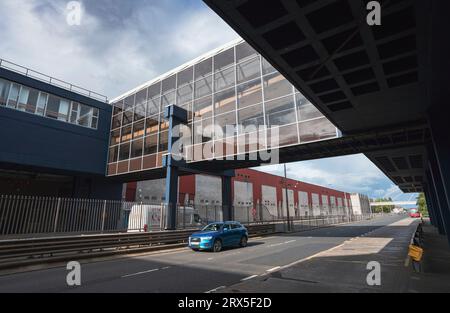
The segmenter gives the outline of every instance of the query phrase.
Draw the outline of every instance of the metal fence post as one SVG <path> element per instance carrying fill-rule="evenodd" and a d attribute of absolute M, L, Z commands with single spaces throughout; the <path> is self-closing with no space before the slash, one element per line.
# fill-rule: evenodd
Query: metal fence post
<path fill-rule="evenodd" d="M 58 232 L 57 231 L 57 226 L 59 215 L 61 200 L 61 198 L 58 198 L 56 214 L 54 224 L 54 233 Z"/>
<path fill-rule="evenodd" d="M 186 227 L 186 205 L 184 205 L 183 208 L 183 229 L 187 228 Z"/>
<path fill-rule="evenodd" d="M 107 200 L 104 200 L 102 214 L 102 222 L 101 231 L 103 234 L 104 230 L 105 223 L 106 213 L 106 208 Z"/>

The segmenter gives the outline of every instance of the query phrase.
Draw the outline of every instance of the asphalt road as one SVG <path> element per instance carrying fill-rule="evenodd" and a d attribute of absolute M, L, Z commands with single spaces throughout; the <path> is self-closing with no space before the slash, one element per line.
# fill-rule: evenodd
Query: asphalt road
<path fill-rule="evenodd" d="M 0 292 L 4 293 L 11 292 L 96 292 L 100 293 L 107 292 L 170 292 L 183 293 L 187 292 L 200 293 L 218 290 L 259 276 L 275 270 L 281 267 L 330 249 L 339 245 L 349 239 L 363 235 L 400 220 L 405 217 L 393 216 L 386 216 L 375 220 L 359 222 L 333 227 L 292 234 L 287 234 L 258 238 L 249 241 L 249 246 L 245 248 L 227 249 L 220 253 L 202 252 L 194 252 L 187 248 L 138 256 L 128 256 L 111 260 L 87 263 L 82 263 L 81 272 L 81 286 L 75 287 L 69 287 L 66 282 L 66 277 L 69 271 L 64 267 L 0 276 Z"/>

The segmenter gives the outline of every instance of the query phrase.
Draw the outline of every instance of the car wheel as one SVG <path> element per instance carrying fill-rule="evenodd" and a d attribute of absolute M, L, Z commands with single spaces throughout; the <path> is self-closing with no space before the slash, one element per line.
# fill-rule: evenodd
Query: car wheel
<path fill-rule="evenodd" d="M 222 244 L 221 240 L 216 240 L 214 243 L 213 248 L 213 252 L 220 252 L 222 249 Z"/>
<path fill-rule="evenodd" d="M 248 239 L 247 236 L 243 236 L 240 241 L 240 247 L 246 247 L 248 243 Z"/>
<path fill-rule="evenodd" d="M 192 249 L 192 251 L 197 252 L 200 250 L 198 249 Z"/>

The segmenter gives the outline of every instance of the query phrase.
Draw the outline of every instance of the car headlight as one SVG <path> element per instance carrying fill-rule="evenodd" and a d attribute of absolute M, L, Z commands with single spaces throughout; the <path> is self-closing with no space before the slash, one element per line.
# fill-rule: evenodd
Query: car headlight
<path fill-rule="evenodd" d="M 212 239 L 214 237 L 210 236 L 206 236 L 208 237 L 202 237 L 201 240 L 206 241 L 208 241 Z"/>

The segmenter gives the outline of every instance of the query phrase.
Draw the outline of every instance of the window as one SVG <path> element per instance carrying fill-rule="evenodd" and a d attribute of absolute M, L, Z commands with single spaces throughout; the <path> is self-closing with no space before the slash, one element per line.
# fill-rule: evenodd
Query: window
<path fill-rule="evenodd" d="M 96 129 L 98 127 L 99 115 L 99 109 L 80 104 L 57 96 L 48 94 L 28 87 L 13 83 L 0 79 L 0 105 L 5 105 L 10 108 L 29 113 L 47 117 L 53 119 L 78 125 Z M 122 116 L 120 113 L 113 117 L 112 128 L 117 128 L 121 126 Z M 121 112 L 121 102 L 114 103 L 114 112 Z"/>
<path fill-rule="evenodd" d="M 259 57 L 252 59 L 241 63 L 237 65 L 237 69 L 238 83 L 246 82 L 247 81 L 260 77 L 261 75 L 260 61 Z"/>
<path fill-rule="evenodd" d="M 208 96 L 201 99 L 195 100 L 193 110 L 195 118 L 201 118 L 210 117 L 212 114 L 212 96 Z"/>
<path fill-rule="evenodd" d="M 7 103 L 7 107 L 12 108 L 16 108 L 20 89 L 20 85 L 12 83 Z"/>
<path fill-rule="evenodd" d="M 216 72 L 214 76 L 214 88 L 216 92 L 233 86 L 235 85 L 235 71 L 234 66 L 230 68 L 226 69 L 219 72 Z"/>
<path fill-rule="evenodd" d="M 149 99 L 153 98 L 158 97 L 161 95 L 161 82 L 159 82 L 152 85 L 148 88 L 148 99 Z"/>
<path fill-rule="evenodd" d="M 184 104 L 192 101 L 193 97 L 193 85 L 189 83 L 182 87 L 178 89 L 177 94 L 177 104 L 180 106 Z"/>
<path fill-rule="evenodd" d="M 30 91 L 30 89 L 25 87 L 22 87 L 20 91 L 19 98 L 18 102 L 17 109 L 21 111 L 25 111 L 26 109 L 26 104 L 27 104 Z"/>
<path fill-rule="evenodd" d="M 268 102 L 267 101 L 265 105 L 267 124 L 268 127 L 276 126 L 280 126 L 289 124 L 297 122 L 296 121 L 294 101 L 293 95 L 279 99 Z"/>
<path fill-rule="evenodd" d="M 276 71 L 276 70 L 268 61 L 263 58 L 262 59 L 262 65 L 263 71 L 263 75 L 272 73 Z"/>
<path fill-rule="evenodd" d="M 146 113 L 147 93 L 147 89 L 143 89 L 136 94 L 135 102 L 134 115 L 134 121 L 138 121 L 146 117 Z"/>
<path fill-rule="evenodd" d="M 30 91 L 28 95 L 28 99 L 26 105 L 26 112 L 35 114 L 34 113 L 36 112 L 37 103 L 39 95 L 39 91 L 32 89 L 30 89 Z"/>
<path fill-rule="evenodd" d="M 156 116 L 152 118 L 147 118 L 146 123 L 146 134 L 148 135 L 157 133 L 159 128 L 159 121 L 158 116 Z"/>
<path fill-rule="evenodd" d="M 137 158 L 142 156 L 143 154 L 143 139 L 139 139 L 132 142 L 131 149 L 131 158 Z"/>
<path fill-rule="evenodd" d="M 212 93 L 212 77 L 210 76 L 208 77 L 207 77 L 195 82 L 195 99 L 201 98 L 207 95 L 211 95 Z"/>
<path fill-rule="evenodd" d="M 136 104 L 136 105 L 134 109 L 134 122 L 139 121 L 145 118 L 146 116 L 146 103 L 145 103 Z"/>
<path fill-rule="evenodd" d="M 176 89 L 176 75 L 172 75 L 172 76 L 162 81 L 162 94 L 172 91 Z"/>
<path fill-rule="evenodd" d="M 67 122 L 69 121 L 69 117 L 70 101 L 63 99 L 61 99 L 60 102 L 58 113 L 58 117 L 57 119 L 61 121 L 65 121 Z M 87 126 L 90 127 L 90 125 Z"/>
<path fill-rule="evenodd" d="M 47 104 L 48 98 L 48 94 L 40 92 L 37 107 L 36 114 L 43 116 L 45 112 Z"/>
<path fill-rule="evenodd" d="M 235 63 L 234 56 L 234 47 L 225 51 L 218 54 L 219 55 L 214 56 L 214 66 L 215 72 L 216 72 Z"/>
<path fill-rule="evenodd" d="M 122 126 L 125 126 L 131 124 L 133 121 L 133 111 L 125 111 L 123 114 L 122 122 Z"/>
<path fill-rule="evenodd" d="M 132 138 L 132 127 L 130 124 L 129 126 L 123 127 L 121 133 L 121 142 L 126 142 L 131 140 Z"/>
<path fill-rule="evenodd" d="M 124 99 L 124 110 L 128 110 L 133 108 L 135 101 L 135 95 L 133 95 L 135 94 L 131 95 Z"/>
<path fill-rule="evenodd" d="M 321 140 L 323 139 L 336 137 L 336 129 L 333 124 L 324 117 L 324 118 L 317 119 L 305 122 L 300 123 L 299 125 L 300 139 L 301 143 L 306 142 Z"/>
<path fill-rule="evenodd" d="M 116 115 L 122 112 L 123 112 L 123 100 L 112 104 L 113 108 L 113 114 Z"/>
<path fill-rule="evenodd" d="M 298 114 L 298 117 L 299 121 L 303 121 L 321 117 L 323 116 L 319 110 L 302 95 L 300 94 L 296 94 L 296 102 Z"/>
<path fill-rule="evenodd" d="M 219 114 L 229 112 L 236 109 L 236 93 L 235 88 L 229 88 L 231 89 L 224 90 L 216 93 L 214 96 L 215 114 Z"/>
<path fill-rule="evenodd" d="M 117 129 L 112 131 L 110 137 L 110 145 L 116 145 L 120 143 L 120 136 L 121 132 L 120 129 Z"/>
<path fill-rule="evenodd" d="M 196 80 L 200 78 L 205 77 L 211 73 L 212 71 L 212 58 L 209 58 L 195 65 L 195 78 Z"/>
<path fill-rule="evenodd" d="M 227 132 L 226 126 L 236 126 L 236 115 L 234 111 L 233 112 L 219 115 L 215 117 L 215 125 L 221 128 L 223 132 L 222 134 L 216 134 L 215 138 L 223 138 L 231 136 L 235 136 L 236 132 L 229 134 L 225 133 Z"/>
<path fill-rule="evenodd" d="M 243 126 L 244 127 L 250 127 L 249 129 L 250 131 L 257 131 L 260 126 L 264 126 L 264 117 L 262 104 L 258 104 L 260 105 L 253 106 L 243 109 L 241 109 L 238 113 L 239 120 L 239 124 Z M 250 128 L 254 128 L 252 130 Z"/>
<path fill-rule="evenodd" d="M 91 127 L 91 121 L 94 114 L 94 109 L 85 105 L 81 104 L 80 105 L 80 115 L 77 124 L 83 126 L 87 127 Z M 131 113 L 130 120 L 132 115 Z"/>
<path fill-rule="evenodd" d="M 243 60 L 251 57 L 257 54 L 257 52 L 246 42 L 244 42 L 236 46 L 236 61 L 239 62 Z"/>
<path fill-rule="evenodd" d="M 156 98 L 150 99 L 147 103 L 146 115 L 147 117 L 150 116 L 157 114 L 159 114 L 160 110 L 161 101 L 160 97 L 158 97 Z"/>
<path fill-rule="evenodd" d="M 261 79 L 258 79 L 242 84 L 237 87 L 238 104 L 238 108 L 243 108 L 254 104 L 261 103 L 262 101 Z"/>
<path fill-rule="evenodd" d="M 146 155 L 154 154 L 157 153 L 158 143 L 158 139 L 157 135 L 153 135 L 145 138 L 144 153 Z"/>
<path fill-rule="evenodd" d="M 129 159 L 130 153 L 130 143 L 125 143 L 121 145 L 120 144 L 119 155 L 119 161 L 123 161 Z"/>
<path fill-rule="evenodd" d="M 114 146 L 109 149 L 109 163 L 112 163 L 117 162 L 118 156 L 119 146 Z"/>
<path fill-rule="evenodd" d="M 134 123 L 133 128 L 133 139 L 134 139 L 145 136 L 144 135 L 144 127 L 145 121 L 144 120 Z"/>
<path fill-rule="evenodd" d="M 170 105 L 175 105 L 176 103 L 176 92 L 174 91 L 172 92 L 170 92 L 162 96 L 162 104 L 161 110 L 164 110 L 164 108 Z"/>
<path fill-rule="evenodd" d="M 112 129 L 114 129 L 120 127 L 121 127 L 122 123 L 122 114 L 117 114 L 119 115 L 115 115 L 112 120 Z M 75 123 L 78 118 L 79 117 L 75 117 L 75 120 L 71 122 Z M 72 113 L 74 112 L 73 110 Z M 77 110 L 78 112 L 78 109 Z"/>
<path fill-rule="evenodd" d="M 0 79 L 0 105 L 5 106 L 7 102 L 7 99 L 8 97 L 11 84 L 10 82 Z"/>
<path fill-rule="evenodd" d="M 58 97 L 51 95 L 49 95 L 47 105 L 46 112 L 46 116 L 50 118 L 57 119 L 58 119 L 60 103 L 60 99 Z"/>
<path fill-rule="evenodd" d="M 178 73 L 177 77 L 178 79 L 178 87 L 185 85 L 183 84 L 192 83 L 193 81 L 193 67 L 190 67 Z"/>
<path fill-rule="evenodd" d="M 278 72 L 268 75 L 263 78 L 265 101 L 277 98 L 288 95 L 293 93 L 293 86 L 279 73 Z"/>

